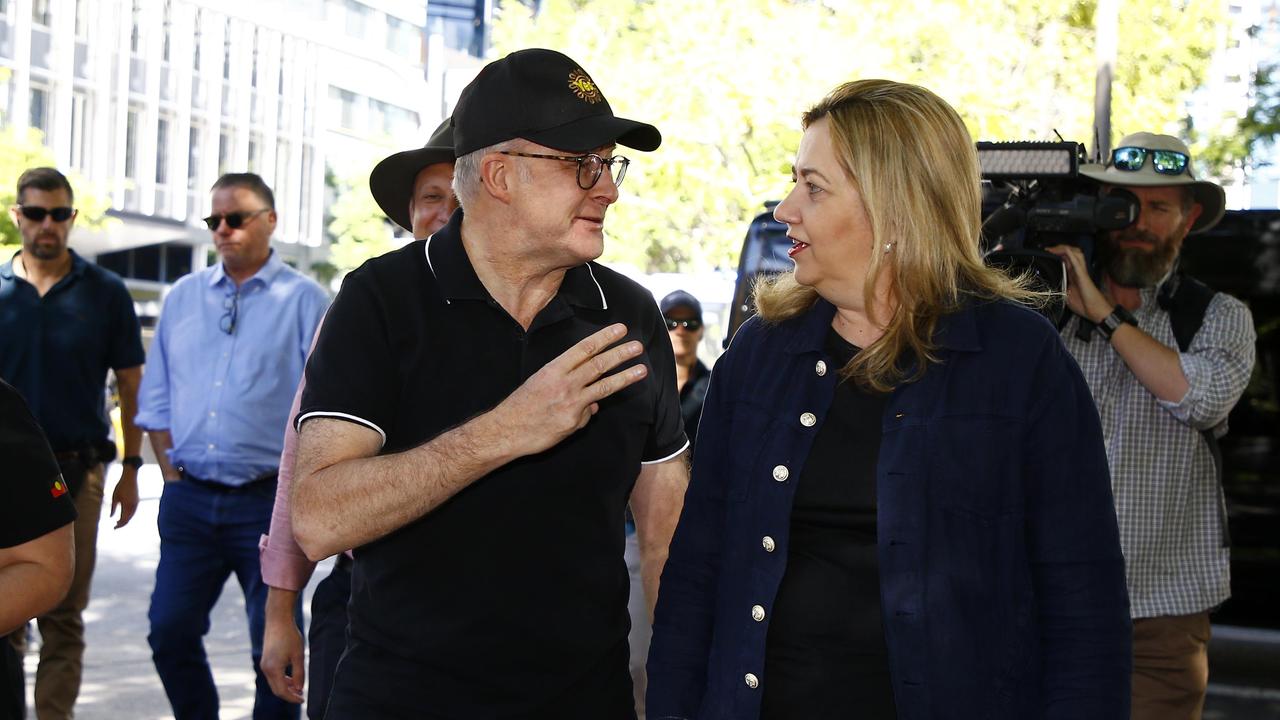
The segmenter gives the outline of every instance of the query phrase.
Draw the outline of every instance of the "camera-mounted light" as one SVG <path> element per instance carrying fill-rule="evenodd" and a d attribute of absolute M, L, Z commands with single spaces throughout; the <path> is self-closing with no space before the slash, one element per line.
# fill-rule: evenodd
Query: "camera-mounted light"
<path fill-rule="evenodd" d="M 1083 148 L 1078 142 L 983 142 L 976 143 L 982 178 L 1000 180 L 1043 178 L 1056 176 L 1076 177 Z"/>

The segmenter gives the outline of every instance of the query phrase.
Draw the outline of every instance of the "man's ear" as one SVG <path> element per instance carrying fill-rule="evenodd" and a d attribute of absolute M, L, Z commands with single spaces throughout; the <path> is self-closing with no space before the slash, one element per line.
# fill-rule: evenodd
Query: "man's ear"
<path fill-rule="evenodd" d="M 512 186 L 516 179 L 516 170 L 508 156 L 495 152 L 483 156 L 480 163 L 480 180 L 487 193 L 503 204 L 509 203 L 512 195 Z"/>
<path fill-rule="evenodd" d="M 1200 203 L 1194 202 L 1187 211 L 1185 215 L 1185 219 L 1184 234 L 1189 232 L 1191 228 L 1203 212 L 1204 208 Z"/>

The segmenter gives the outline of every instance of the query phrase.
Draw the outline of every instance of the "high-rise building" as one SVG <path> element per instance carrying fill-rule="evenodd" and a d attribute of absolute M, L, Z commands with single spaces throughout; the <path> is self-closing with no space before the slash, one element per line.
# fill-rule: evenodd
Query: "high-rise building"
<path fill-rule="evenodd" d="M 449 46 L 440 35 L 427 39 L 427 0 L 0 0 L 0 66 L 8 77 L 0 87 L 0 114 L 6 124 L 40 129 L 60 168 L 73 170 L 109 194 L 113 223 L 102 231 L 77 230 L 72 240 L 77 252 L 125 274 L 145 314 L 152 314 L 166 284 L 213 259 L 209 234 L 199 219 L 209 214 L 209 187 L 223 171 L 251 171 L 262 175 L 275 191 L 279 221 L 274 244 L 284 258 L 305 271 L 325 256 L 326 173 L 354 173 L 388 152 L 420 144 L 451 107 L 459 89 L 452 69 L 461 66 L 464 85 L 481 60 Z M 471 9 L 488 13 L 482 2 Z"/>

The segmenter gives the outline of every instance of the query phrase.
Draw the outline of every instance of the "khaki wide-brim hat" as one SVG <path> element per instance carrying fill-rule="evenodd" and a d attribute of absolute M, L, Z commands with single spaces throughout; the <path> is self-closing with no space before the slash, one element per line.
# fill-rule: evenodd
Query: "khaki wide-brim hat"
<path fill-rule="evenodd" d="M 386 215 L 407 231 L 412 232 L 412 219 L 409 212 L 409 203 L 414 190 L 414 184 L 420 171 L 432 164 L 454 162 L 453 134 L 449 118 L 446 118 L 435 130 L 424 147 L 396 153 L 380 161 L 370 174 L 370 188 L 375 200 Z"/>
<path fill-rule="evenodd" d="M 1177 176 L 1157 173 L 1150 157 L 1137 172 L 1120 170 L 1111 165 L 1085 164 L 1080 167 L 1080 174 L 1110 185 L 1136 187 L 1190 186 L 1195 200 L 1202 206 L 1202 212 L 1190 229 L 1192 234 L 1206 231 L 1218 223 L 1225 211 L 1225 191 L 1214 182 L 1196 180 L 1192 173 L 1191 155 L 1187 146 L 1177 138 L 1168 135 L 1139 132 L 1124 137 L 1115 147 L 1137 147 L 1149 150 L 1169 150 L 1179 152 L 1187 156 L 1188 162 L 1185 171 Z"/>

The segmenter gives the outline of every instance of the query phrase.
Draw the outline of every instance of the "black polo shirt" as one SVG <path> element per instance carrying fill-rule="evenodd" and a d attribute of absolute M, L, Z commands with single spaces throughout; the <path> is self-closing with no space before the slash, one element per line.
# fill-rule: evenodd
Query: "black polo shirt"
<path fill-rule="evenodd" d="M 629 339 L 644 343 L 648 377 L 607 399 L 585 427 L 546 452 L 514 461 L 471 485 L 421 519 L 355 552 L 350 613 L 350 643 L 335 681 L 335 698 L 358 691 L 361 704 L 385 702 L 372 715 L 428 717 L 624 717 L 631 702 L 626 646 L 628 577 L 624 562 L 623 512 L 642 463 L 669 460 L 686 447 L 676 388 L 673 352 L 662 316 L 648 290 L 594 262 L 567 271 L 559 292 L 524 331 L 491 297 L 478 278 L 460 240 L 461 211 L 436 235 L 370 261 L 347 277 L 329 312 L 308 366 L 299 422 L 317 416 L 339 417 L 377 430 L 385 439 L 383 454 L 408 450 L 497 405 L 529 377 L 579 340 L 612 323 L 625 323 Z"/>
<path fill-rule="evenodd" d="M 72 269 L 41 298 L 34 286 L 13 273 L 13 259 L 0 265 L 0 377 L 14 386 L 23 396 L 56 452 L 100 442 L 108 436 L 109 423 L 104 408 L 104 390 L 107 370 L 137 367 L 146 360 L 130 293 L 118 275 L 85 260 L 71 250 Z"/>
<path fill-rule="evenodd" d="M 0 548 L 9 548 L 38 538 L 75 520 L 76 512 L 66 485 L 44 435 L 19 393 L 7 383 L 0 381 Z"/>

